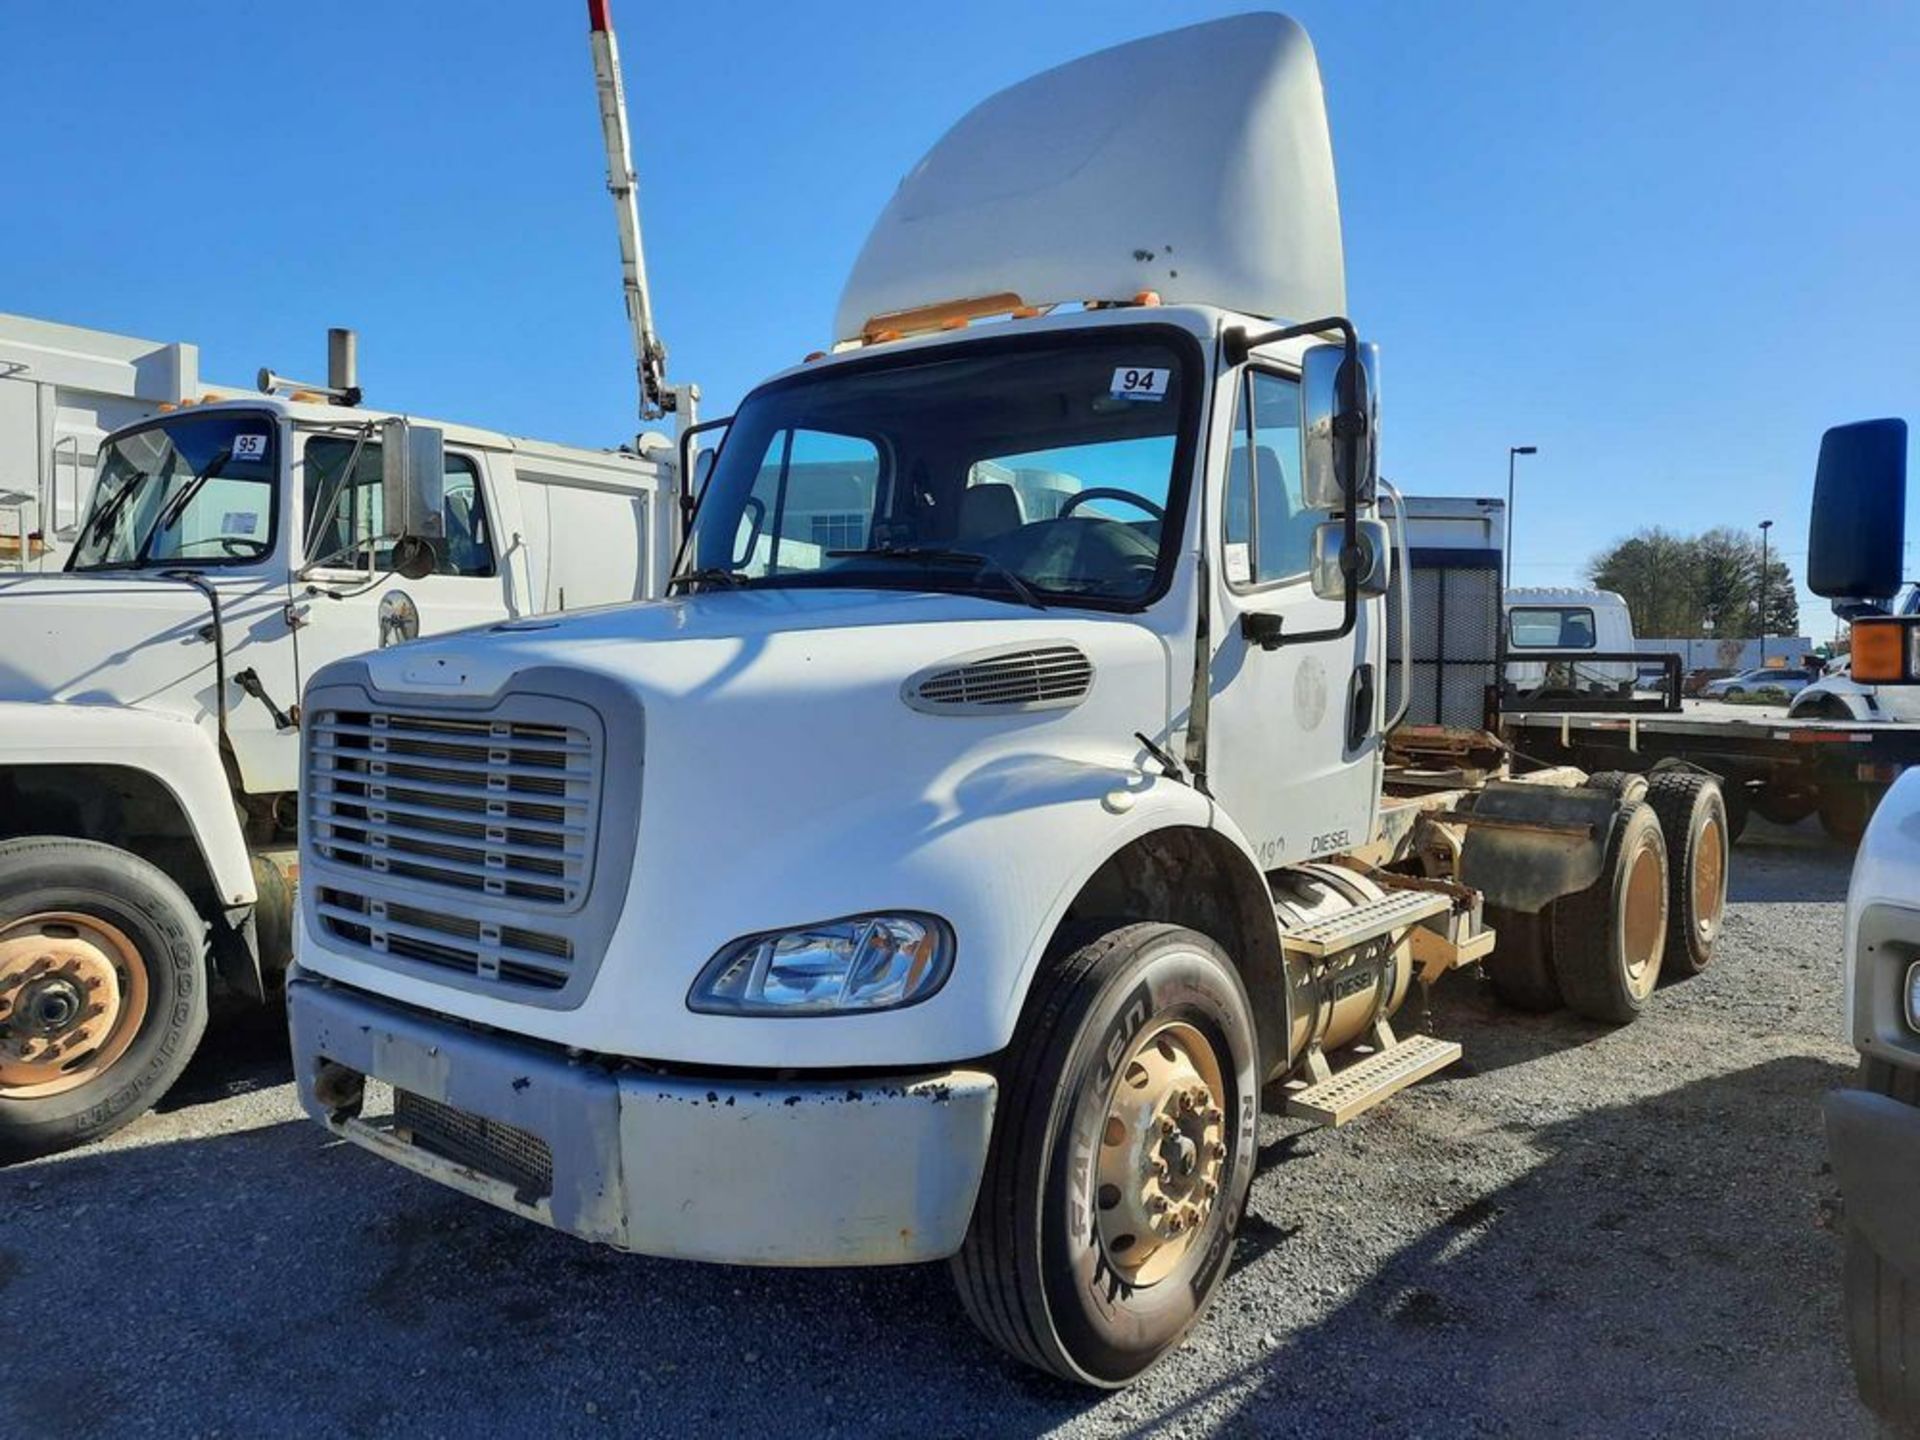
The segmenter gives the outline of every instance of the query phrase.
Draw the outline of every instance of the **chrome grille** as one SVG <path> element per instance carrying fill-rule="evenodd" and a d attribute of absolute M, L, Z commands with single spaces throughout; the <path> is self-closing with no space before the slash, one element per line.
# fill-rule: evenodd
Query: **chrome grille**
<path fill-rule="evenodd" d="M 1067 706 L 1086 696 L 1092 681 L 1092 664 L 1077 646 L 1061 644 L 986 655 L 960 664 L 927 671 L 908 683 L 907 698 L 917 708 L 938 712 Z"/>
<path fill-rule="evenodd" d="M 593 799 L 598 781 L 597 748 L 590 733 L 574 726 L 501 719 L 332 708 L 312 717 L 310 736 L 308 813 L 312 845 L 319 857 L 336 865 L 419 885 L 541 906 L 572 908 L 584 897 L 592 849 Z"/>
<path fill-rule="evenodd" d="M 330 935 L 385 955 L 438 966 L 483 980 L 554 990 L 564 987 L 571 974 L 575 948 L 567 936 L 490 922 L 324 886 L 317 887 L 314 912 Z"/>

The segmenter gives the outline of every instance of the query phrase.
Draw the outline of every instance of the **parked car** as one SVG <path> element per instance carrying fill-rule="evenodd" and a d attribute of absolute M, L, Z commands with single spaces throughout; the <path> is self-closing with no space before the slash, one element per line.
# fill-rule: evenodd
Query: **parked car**
<path fill-rule="evenodd" d="M 1709 682 L 1700 693 L 1703 698 L 1735 698 L 1765 691 L 1780 691 L 1791 697 L 1814 682 L 1817 676 L 1809 670 L 1778 668 L 1757 668 Z"/>
<path fill-rule="evenodd" d="M 1683 695 L 1690 697 L 1700 696 L 1707 685 L 1715 681 L 1729 679 L 1735 676 L 1738 672 L 1726 668 L 1702 667 L 1688 671 L 1683 680 Z"/>

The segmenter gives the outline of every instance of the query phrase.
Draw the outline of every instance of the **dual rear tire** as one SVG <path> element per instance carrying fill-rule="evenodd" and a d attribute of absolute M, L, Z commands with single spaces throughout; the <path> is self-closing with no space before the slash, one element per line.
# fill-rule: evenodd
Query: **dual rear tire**
<path fill-rule="evenodd" d="M 1565 1006 L 1587 1018 L 1620 1025 L 1637 1017 L 1663 974 L 1671 979 L 1697 975 L 1709 964 L 1724 910 L 1731 835 L 1725 798 L 1711 776 L 1674 770 L 1647 777 L 1607 771 L 1589 778 L 1588 786 L 1620 798 L 1599 878 L 1586 890 L 1562 897 L 1537 914 L 1489 908 L 1487 918 L 1499 937 L 1483 968 L 1497 996 L 1515 1008 L 1542 1013 Z"/>

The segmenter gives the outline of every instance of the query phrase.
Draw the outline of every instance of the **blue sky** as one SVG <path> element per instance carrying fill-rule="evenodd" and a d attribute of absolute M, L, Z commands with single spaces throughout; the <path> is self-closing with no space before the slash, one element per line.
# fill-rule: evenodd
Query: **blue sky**
<path fill-rule="evenodd" d="M 1351 310 L 1382 348 L 1386 471 L 1413 492 L 1502 493 L 1508 444 L 1539 445 L 1522 469 L 1515 582 L 1577 584 L 1593 550 L 1637 525 L 1777 524 L 1773 540 L 1799 573 L 1813 460 L 1825 425 L 1920 406 L 1920 7 L 1897 0 L 1836 4 L 1426 4 L 1299 1 L 1326 78 L 1344 210 Z M 11 0 L 0 7 L 0 85 L 9 112 L 0 211 L 0 309 L 201 345 L 204 376 L 241 382 L 260 365 L 317 374 L 328 324 L 356 325 L 372 402 L 586 444 L 629 437 L 635 405 L 581 6 L 573 0 L 441 0 L 319 6 Z M 624 43 L 652 278 L 675 377 L 700 381 L 717 415 L 757 379 L 825 343 L 843 274 L 896 180 L 953 119 L 989 90 L 1094 48 L 1244 6 L 1032 2 L 647 5 L 613 0 Z M 1824 635 L 1824 609 L 1803 594 L 1803 620 Z"/>

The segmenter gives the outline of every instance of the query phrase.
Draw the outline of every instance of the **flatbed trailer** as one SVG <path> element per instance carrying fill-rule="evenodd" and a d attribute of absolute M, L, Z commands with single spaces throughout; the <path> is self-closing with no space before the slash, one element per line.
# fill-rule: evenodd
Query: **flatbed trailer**
<path fill-rule="evenodd" d="M 1507 711 L 1500 715 L 1500 732 L 1518 754 L 1539 762 L 1598 770 L 1648 771 L 1680 764 L 1711 772 L 1721 778 L 1736 839 L 1750 812 L 1786 825 L 1817 814 L 1830 836 L 1851 843 L 1858 840 L 1881 797 L 1905 769 L 1920 764 L 1920 723 L 1851 723 L 1786 717 L 1784 708 L 1690 702 L 1678 713 Z"/>

